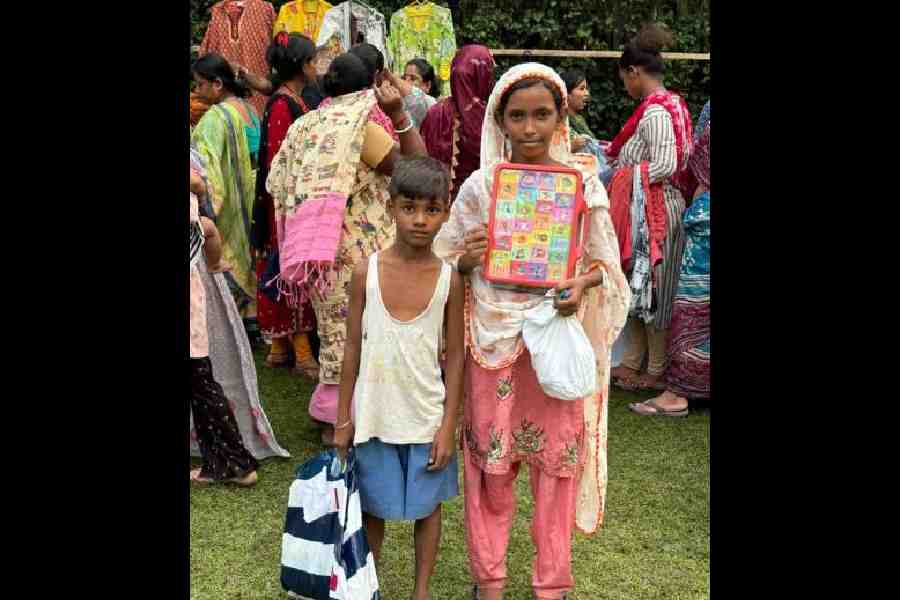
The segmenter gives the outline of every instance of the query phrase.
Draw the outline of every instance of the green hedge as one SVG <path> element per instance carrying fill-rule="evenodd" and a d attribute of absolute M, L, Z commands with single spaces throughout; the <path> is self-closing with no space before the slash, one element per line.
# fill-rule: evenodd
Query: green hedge
<path fill-rule="evenodd" d="M 456 32 L 458 45 L 476 41 L 493 48 L 608 50 L 621 50 L 624 44 L 645 22 L 653 20 L 666 24 L 673 32 L 675 41 L 669 52 L 710 52 L 709 0 L 536 0 L 461 0 Z M 591 130 L 604 139 L 612 139 L 634 108 L 636 103 L 628 97 L 618 77 L 615 59 L 562 59 L 538 57 L 540 61 L 559 70 L 577 68 L 587 73 L 592 99 L 585 111 Z M 667 63 L 666 86 L 683 94 L 695 120 L 710 93 L 709 61 L 674 60 Z M 201 42 L 208 20 L 209 9 L 217 0 L 191 0 L 193 42 Z M 389 21 L 393 12 L 409 4 L 409 0 L 368 0 L 368 4 L 380 10 Z M 497 57 L 497 75 L 525 59 L 514 57 Z M 274 0 L 276 11 L 288 0 Z"/>

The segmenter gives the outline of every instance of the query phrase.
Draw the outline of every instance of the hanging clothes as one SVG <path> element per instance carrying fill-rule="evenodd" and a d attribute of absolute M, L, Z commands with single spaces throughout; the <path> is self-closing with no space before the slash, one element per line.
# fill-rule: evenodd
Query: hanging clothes
<path fill-rule="evenodd" d="M 325 15 L 333 6 L 324 0 L 297 0 L 283 5 L 279 12 L 273 28 L 273 36 L 282 31 L 289 33 L 299 33 L 315 41 L 318 37 Z"/>
<path fill-rule="evenodd" d="M 212 7 L 210 21 L 199 51 L 200 56 L 210 53 L 221 54 L 231 65 L 240 64 L 257 76 L 267 77 L 270 70 L 265 57 L 266 51 L 271 41 L 273 27 L 275 20 L 275 12 L 271 3 L 263 0 L 222 0 Z M 267 98 L 253 91 L 250 100 L 259 115 L 263 114 Z"/>
<path fill-rule="evenodd" d="M 451 64 L 457 49 L 451 11 L 447 9 L 430 2 L 420 6 L 407 6 L 393 14 L 390 25 L 390 35 L 387 42 L 393 64 L 392 70 L 401 77 L 407 62 L 415 58 L 425 58 L 435 69 L 438 77 L 442 82 L 441 88 L 450 96 L 450 87 L 447 83 L 450 78 Z"/>
<path fill-rule="evenodd" d="M 334 7 L 326 13 L 316 41 L 317 47 L 327 47 L 328 51 L 318 58 L 317 69 L 320 74 L 324 74 L 334 57 L 361 43 L 371 43 L 384 55 L 386 68 L 391 68 L 391 58 L 387 46 L 387 24 L 384 15 L 372 8 L 360 2 L 348 1 Z"/>

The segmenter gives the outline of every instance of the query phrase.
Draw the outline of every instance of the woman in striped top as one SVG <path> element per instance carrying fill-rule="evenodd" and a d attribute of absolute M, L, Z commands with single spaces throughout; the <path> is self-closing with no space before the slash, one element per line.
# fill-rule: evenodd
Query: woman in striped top
<path fill-rule="evenodd" d="M 640 258 L 649 256 L 650 278 L 632 277 L 632 305 L 624 333 L 626 347 L 622 362 L 611 374 L 615 383 L 627 389 L 664 389 L 662 379 L 665 370 L 666 340 L 684 245 L 681 222 L 686 203 L 674 182 L 675 176 L 687 166 L 692 146 L 691 120 L 684 100 L 665 89 L 662 79 L 664 65 L 661 56 L 662 47 L 671 42 L 671 34 L 654 23 L 646 26 L 626 46 L 619 63 L 619 74 L 629 95 L 642 102 L 606 151 L 616 170 L 632 168 L 638 186 L 642 178 L 646 191 L 646 226 L 650 226 L 649 245 L 659 244 L 654 248 L 638 247 L 642 237 L 636 229 L 631 236 L 634 248 L 632 264 L 623 265 L 624 269 L 633 271 Z M 644 214 L 626 214 L 632 224 L 642 225 Z M 641 295 L 641 286 L 653 286 L 648 295 Z M 647 371 L 640 373 L 646 355 Z M 631 188 L 631 176 L 622 183 Z M 657 197 L 663 206 L 653 205 Z M 650 300 L 640 307 L 641 298 Z M 658 219 L 652 219 L 655 206 Z M 620 246 L 629 242 L 620 238 Z M 632 202 L 632 209 L 642 205 Z"/>

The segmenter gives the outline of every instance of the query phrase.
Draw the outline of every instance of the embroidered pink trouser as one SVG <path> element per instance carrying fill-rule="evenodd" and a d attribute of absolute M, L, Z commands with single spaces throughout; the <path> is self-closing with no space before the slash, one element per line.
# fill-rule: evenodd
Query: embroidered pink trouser
<path fill-rule="evenodd" d="M 471 461 L 469 448 L 464 445 L 464 487 L 466 536 L 471 570 L 476 583 L 481 589 L 501 589 L 506 581 L 506 556 L 510 532 L 516 508 L 515 482 L 521 462 L 514 462 L 506 474 L 490 474 L 483 471 Z M 533 564 L 532 586 L 539 597 L 558 598 L 564 592 L 571 590 L 574 584 L 571 569 L 571 542 L 574 526 L 577 479 L 573 477 L 555 477 L 532 465 L 529 472 L 534 511 L 531 526 L 531 536 L 537 552 Z"/>

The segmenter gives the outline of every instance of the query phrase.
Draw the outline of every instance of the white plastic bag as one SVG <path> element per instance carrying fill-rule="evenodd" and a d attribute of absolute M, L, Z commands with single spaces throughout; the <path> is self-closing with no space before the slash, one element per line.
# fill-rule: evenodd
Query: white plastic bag
<path fill-rule="evenodd" d="M 535 307 L 524 312 L 523 335 L 524 343 L 531 354 L 532 362 L 542 389 L 549 396 L 563 400 L 575 400 L 592 395 L 597 388 L 597 373 L 595 353 L 581 323 L 575 315 L 564 317 L 558 314 L 551 301 L 545 300 Z"/>

